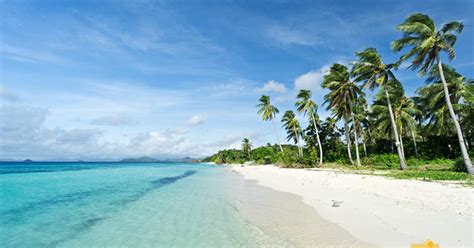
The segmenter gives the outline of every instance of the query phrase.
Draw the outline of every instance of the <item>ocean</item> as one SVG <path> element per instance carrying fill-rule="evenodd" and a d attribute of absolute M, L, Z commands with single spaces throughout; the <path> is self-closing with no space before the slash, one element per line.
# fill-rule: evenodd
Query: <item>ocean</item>
<path fill-rule="evenodd" d="M 11 247 L 247 247 L 279 244 L 239 214 L 238 201 L 233 195 L 235 176 L 226 168 L 204 164 L 171 163 L 7 163 L 0 163 L 0 247 L 6 248 Z"/>

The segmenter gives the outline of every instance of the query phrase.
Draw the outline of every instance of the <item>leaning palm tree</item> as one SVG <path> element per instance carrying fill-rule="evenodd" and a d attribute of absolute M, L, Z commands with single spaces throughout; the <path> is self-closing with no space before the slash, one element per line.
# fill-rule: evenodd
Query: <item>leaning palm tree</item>
<path fill-rule="evenodd" d="M 244 153 L 246 153 L 248 159 L 250 159 L 250 152 L 252 148 L 252 144 L 250 140 L 248 138 L 244 138 L 242 142 L 242 149 Z"/>
<path fill-rule="evenodd" d="M 330 92 L 325 96 L 325 100 L 328 104 L 328 109 L 338 109 L 335 111 L 337 116 L 344 119 L 349 158 L 351 161 L 350 144 L 350 138 L 348 124 L 348 120 L 350 117 L 354 126 L 357 124 L 354 117 L 353 105 L 363 93 L 359 87 L 354 82 L 350 80 L 350 74 L 348 68 L 343 65 L 335 63 L 331 67 L 328 73 L 324 77 L 322 86 L 330 90 Z M 358 137 L 357 128 L 353 128 L 354 136 L 354 140 L 356 151 L 356 161 L 358 166 L 361 166 L 358 145 Z"/>
<path fill-rule="evenodd" d="M 406 169 L 405 161 L 401 150 L 398 132 L 394 117 L 389 94 L 387 87 L 385 87 L 390 79 L 396 80 L 394 75 L 390 70 L 396 67 L 396 64 L 386 64 L 383 62 L 381 57 L 374 48 L 368 48 L 363 51 L 355 53 L 359 60 L 355 63 L 352 72 L 355 81 L 359 82 L 363 82 L 363 87 L 366 88 L 373 89 L 379 86 L 382 86 L 386 96 L 393 134 L 400 162 L 400 169 Z"/>
<path fill-rule="evenodd" d="M 452 21 L 444 24 L 438 31 L 434 22 L 429 16 L 419 13 L 411 15 L 401 24 L 397 28 L 403 33 L 403 37 L 397 40 L 392 43 L 392 49 L 398 52 L 407 47 L 412 47 L 406 54 L 401 57 L 400 61 L 405 61 L 414 57 L 409 68 L 418 70 L 419 75 L 423 77 L 436 61 L 438 67 L 447 106 L 451 117 L 454 123 L 466 169 L 469 174 L 474 174 L 474 170 L 464 141 L 462 130 L 451 102 L 448 86 L 446 81 L 440 56 L 440 52 L 446 52 L 450 60 L 455 59 L 455 52 L 453 48 L 457 39 L 456 34 L 462 32 L 464 26 L 462 22 L 458 21 Z"/>
<path fill-rule="evenodd" d="M 275 106 L 271 105 L 270 97 L 266 95 L 262 95 L 259 100 L 259 104 L 257 105 L 258 111 L 257 113 L 261 115 L 262 116 L 262 120 L 267 121 L 272 121 L 272 122 L 277 140 L 280 150 L 283 154 L 283 150 L 280 141 L 277 129 L 275 123 L 274 119 L 276 115 L 280 111 Z"/>
<path fill-rule="evenodd" d="M 297 96 L 299 100 L 295 103 L 296 109 L 297 107 L 298 112 L 305 114 L 303 115 L 309 114 L 309 120 L 314 123 L 313 124 L 315 128 L 315 132 L 319 149 L 319 166 L 322 166 L 323 160 L 323 151 L 321 141 L 319 135 L 319 131 L 317 127 L 316 121 L 317 113 L 317 106 L 315 102 L 311 100 L 311 91 L 309 90 L 300 90 L 300 91 Z"/>
<path fill-rule="evenodd" d="M 297 145 L 299 154 L 302 158 L 303 152 L 301 146 L 301 142 L 302 130 L 298 120 L 296 118 L 295 114 L 290 110 L 289 110 L 284 113 L 282 120 L 283 126 L 287 132 L 287 139 L 288 141 L 293 140 L 296 145 Z"/>

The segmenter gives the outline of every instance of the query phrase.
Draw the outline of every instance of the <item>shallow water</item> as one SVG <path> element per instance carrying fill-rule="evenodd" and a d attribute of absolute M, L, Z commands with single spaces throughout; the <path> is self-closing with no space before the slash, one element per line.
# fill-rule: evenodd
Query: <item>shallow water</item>
<path fill-rule="evenodd" d="M 228 182 L 234 175 L 224 168 L 202 164 L 151 163 L 3 163 L 0 166 L 0 247 L 102 247 L 106 246 L 147 247 L 157 246 L 176 247 L 232 247 L 272 245 L 286 245 L 269 237 L 249 222 L 239 213 L 236 199 Z"/>

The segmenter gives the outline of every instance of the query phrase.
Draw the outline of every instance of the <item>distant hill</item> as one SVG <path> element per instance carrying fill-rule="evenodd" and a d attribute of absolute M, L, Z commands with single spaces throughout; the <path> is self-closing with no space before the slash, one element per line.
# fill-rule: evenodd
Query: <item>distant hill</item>
<path fill-rule="evenodd" d="M 198 161 L 199 160 L 194 158 L 188 157 L 183 157 L 185 158 L 169 159 L 164 160 L 164 162 L 171 162 L 188 163 L 193 163 Z"/>
<path fill-rule="evenodd" d="M 160 162 L 159 160 L 155 159 L 145 156 L 137 158 L 128 158 L 120 160 L 119 162 L 134 163 L 139 163 L 156 162 Z"/>
<path fill-rule="evenodd" d="M 141 156 L 143 157 L 135 158 L 129 158 L 123 159 L 117 162 L 132 163 L 145 163 L 149 162 L 151 163 L 156 162 L 160 162 L 179 163 L 192 163 L 199 162 L 199 159 L 197 159 L 189 157 L 178 158 L 170 159 L 166 159 L 160 160 L 151 158 L 146 156 Z"/>

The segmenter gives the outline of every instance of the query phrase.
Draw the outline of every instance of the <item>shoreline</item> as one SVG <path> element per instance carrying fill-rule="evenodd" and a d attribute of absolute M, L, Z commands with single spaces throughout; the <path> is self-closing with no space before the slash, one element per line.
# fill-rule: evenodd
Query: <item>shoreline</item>
<path fill-rule="evenodd" d="M 474 189 L 453 184 L 445 184 L 413 180 L 390 179 L 385 177 L 347 173 L 347 172 L 279 168 L 271 165 L 259 166 L 243 166 L 229 166 L 230 170 L 238 173 L 248 180 L 254 180 L 259 185 L 279 191 L 293 194 L 301 197 L 304 203 L 312 207 L 322 219 L 336 224 L 360 241 L 382 247 L 409 247 L 414 243 L 422 243 L 430 238 L 442 247 L 473 247 L 474 234 L 474 209 L 473 205 Z"/>
<path fill-rule="evenodd" d="M 322 218 L 311 206 L 304 202 L 302 197 L 298 195 L 275 190 L 258 184 L 257 180 L 246 180 L 242 174 L 224 167 L 230 175 L 227 179 L 229 188 L 229 194 L 232 195 L 235 201 L 235 209 L 250 225 L 260 231 L 265 238 L 257 241 L 256 247 L 361 247 L 377 247 L 356 238 L 338 225 Z"/>

